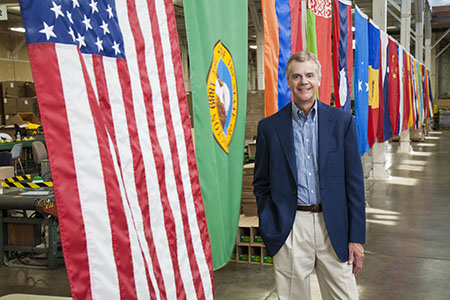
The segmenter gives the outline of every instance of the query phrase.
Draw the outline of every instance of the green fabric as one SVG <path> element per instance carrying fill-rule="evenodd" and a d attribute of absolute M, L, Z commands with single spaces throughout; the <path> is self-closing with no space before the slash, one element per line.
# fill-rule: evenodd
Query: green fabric
<path fill-rule="evenodd" d="M 317 46 L 316 31 L 315 14 L 309 9 L 307 9 L 307 51 L 311 52 L 317 56 Z"/>
<path fill-rule="evenodd" d="M 248 10 L 247 1 L 239 0 L 224 1 L 220 0 L 183 0 L 189 54 L 194 120 L 196 156 L 211 245 L 214 270 L 222 267 L 228 262 L 236 240 L 240 209 L 243 168 L 243 156 L 245 132 L 247 85 L 248 46 Z M 209 105 L 207 82 L 209 71 L 212 66 L 213 52 L 214 47 L 219 40 L 230 52 L 233 60 L 237 87 L 237 116 L 233 135 L 228 147 L 228 154 L 221 147 L 214 137 Z"/>
<path fill-rule="evenodd" d="M 317 48 L 316 27 L 316 17 L 314 13 L 309 9 L 307 9 L 307 51 L 312 52 L 317 58 L 318 54 Z M 316 96 L 318 99 L 319 97 L 319 93 L 317 89 Z"/>

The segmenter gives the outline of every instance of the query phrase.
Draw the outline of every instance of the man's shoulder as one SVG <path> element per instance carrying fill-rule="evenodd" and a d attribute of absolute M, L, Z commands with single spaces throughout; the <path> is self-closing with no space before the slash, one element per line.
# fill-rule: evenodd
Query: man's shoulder
<path fill-rule="evenodd" d="M 319 106 L 321 109 L 323 111 L 330 114 L 331 115 L 335 118 L 338 119 L 347 120 L 351 120 L 353 116 L 349 113 L 337 108 L 321 102 L 319 102 Z M 320 109 L 319 111 L 319 119 L 320 117 Z"/>

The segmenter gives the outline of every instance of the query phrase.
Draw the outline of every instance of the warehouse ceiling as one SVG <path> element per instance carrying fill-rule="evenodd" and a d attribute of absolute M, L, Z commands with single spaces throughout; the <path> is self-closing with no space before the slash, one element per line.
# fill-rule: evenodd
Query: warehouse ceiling
<path fill-rule="evenodd" d="M 450 44 L 450 34 L 447 33 L 450 26 L 450 6 L 443 7 L 433 7 L 432 14 L 432 31 L 435 35 L 432 45 L 438 40 L 437 49 L 441 49 Z M 401 0 L 387 0 L 388 13 L 387 16 L 387 33 L 394 37 L 395 39 L 400 40 L 400 12 Z M 6 4 L 8 11 L 8 21 L 0 21 L 0 33 L 8 33 L 10 27 L 22 27 L 22 23 L 20 15 L 20 11 L 18 1 L 8 0 L 0 0 L 0 4 Z M 262 17 L 261 0 L 249 0 L 249 18 L 248 25 L 249 29 L 248 38 L 249 45 L 256 45 L 256 31 L 255 26 L 256 22 L 261 22 Z M 184 13 L 181 0 L 174 0 L 174 4 L 180 43 L 186 44 L 186 35 L 184 19 Z M 354 0 L 353 2 L 371 19 L 373 0 Z M 411 22 L 412 36 L 410 53 L 413 53 L 414 47 L 415 23 L 416 17 L 415 0 L 411 0 Z"/>

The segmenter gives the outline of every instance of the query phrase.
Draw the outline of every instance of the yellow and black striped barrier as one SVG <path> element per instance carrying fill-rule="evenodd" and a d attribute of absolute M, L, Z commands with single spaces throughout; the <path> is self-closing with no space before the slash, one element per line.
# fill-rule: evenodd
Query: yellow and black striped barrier
<path fill-rule="evenodd" d="M 7 178 L 3 181 L 2 186 L 4 188 L 14 187 L 23 188 L 34 188 L 49 187 L 53 187 L 53 183 L 52 181 L 44 182 L 31 182 L 31 175 L 28 174 L 24 176 L 19 176 Z"/>
<path fill-rule="evenodd" d="M 23 181 L 31 180 L 31 175 L 29 174 L 27 174 L 23 176 L 19 176 L 6 178 L 5 179 L 4 181 L 8 182 L 12 182 Z"/>

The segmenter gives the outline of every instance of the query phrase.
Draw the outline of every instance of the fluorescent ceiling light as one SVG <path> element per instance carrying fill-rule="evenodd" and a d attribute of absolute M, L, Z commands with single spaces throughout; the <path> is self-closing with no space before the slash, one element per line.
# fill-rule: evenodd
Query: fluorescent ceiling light
<path fill-rule="evenodd" d="M 20 32 L 24 33 L 25 31 L 26 30 L 22 27 L 11 27 L 10 29 L 11 31 Z"/>

